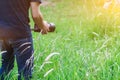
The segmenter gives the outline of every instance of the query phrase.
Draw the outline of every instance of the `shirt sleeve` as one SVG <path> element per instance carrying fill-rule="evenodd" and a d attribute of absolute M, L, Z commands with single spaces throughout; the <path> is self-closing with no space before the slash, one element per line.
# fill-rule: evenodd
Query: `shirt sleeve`
<path fill-rule="evenodd" d="M 42 0 L 31 0 L 31 2 L 38 2 L 42 3 Z"/>

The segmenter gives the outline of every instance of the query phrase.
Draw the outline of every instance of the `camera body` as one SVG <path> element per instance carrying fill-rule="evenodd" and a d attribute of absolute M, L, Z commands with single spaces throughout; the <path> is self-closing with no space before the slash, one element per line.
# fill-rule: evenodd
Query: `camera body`
<path fill-rule="evenodd" d="M 48 23 L 49 27 L 49 32 L 54 32 L 55 30 L 55 24 L 53 23 Z M 37 27 L 39 26 L 35 25 L 34 28 L 35 29 L 31 29 L 35 32 L 41 32 L 41 29 Z"/>

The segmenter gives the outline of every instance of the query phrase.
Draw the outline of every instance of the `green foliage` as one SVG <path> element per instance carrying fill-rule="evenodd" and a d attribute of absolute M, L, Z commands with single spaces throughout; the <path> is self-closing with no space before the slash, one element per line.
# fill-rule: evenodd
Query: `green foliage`
<path fill-rule="evenodd" d="M 85 0 L 70 0 L 72 1 L 66 0 L 59 0 L 61 1 L 52 0 L 55 5 L 51 6 L 49 5 L 41 8 L 43 13 L 46 20 L 51 21 L 56 23 L 57 29 L 55 33 L 51 33 L 45 36 L 41 36 L 40 38 L 40 42 L 39 46 L 40 46 L 38 49 L 38 40 L 35 40 L 40 36 L 36 36 L 39 34 L 34 35 L 36 49 L 38 51 L 35 56 L 42 55 L 38 61 L 41 63 L 37 63 L 35 64 L 40 66 L 40 65 L 44 60 L 46 56 L 48 56 L 49 53 L 56 52 L 60 53 L 60 55 L 56 56 L 55 57 L 51 59 L 53 63 L 51 64 L 47 64 L 42 71 L 41 71 L 36 75 L 40 76 L 36 78 L 38 78 L 42 80 L 118 80 L 120 79 L 119 74 L 120 76 L 120 61 L 119 56 L 120 58 L 119 45 L 120 40 L 119 33 L 120 33 L 119 26 L 120 22 L 119 20 L 119 16 L 115 16 L 120 13 L 119 12 L 115 13 L 116 12 L 109 12 L 108 10 L 104 10 L 101 5 L 96 5 L 99 3 L 92 0 L 89 1 Z M 44 78 L 43 76 L 45 72 L 52 68 L 54 68 L 54 71 L 50 73 L 47 77 Z M 35 78 L 37 76 L 34 74 Z M 38 68 L 36 68 L 37 72 Z"/>
<path fill-rule="evenodd" d="M 45 6 L 40 7 L 46 21 L 53 22 L 55 23 L 57 28 L 55 32 L 42 36 L 41 34 L 37 33 L 33 33 L 34 44 L 35 52 L 35 65 L 34 69 L 33 78 L 32 80 L 120 80 L 120 32 L 119 28 L 120 28 L 119 12 L 114 12 L 106 10 L 103 9 L 101 5 L 104 2 L 99 2 L 102 0 L 49 0 L 49 1 L 53 2 Z M 55 52 L 61 54 L 52 56 L 48 62 L 41 69 L 41 67 L 45 61 L 46 57 L 50 54 Z M 44 77 L 44 74 L 50 70 L 53 69 L 48 75 Z M 33 24 L 33 22 L 30 23 Z"/>

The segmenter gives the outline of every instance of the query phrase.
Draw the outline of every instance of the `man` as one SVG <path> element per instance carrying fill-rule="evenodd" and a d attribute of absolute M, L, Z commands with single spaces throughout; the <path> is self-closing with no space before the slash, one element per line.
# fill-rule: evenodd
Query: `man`
<path fill-rule="evenodd" d="M 48 30 L 48 24 L 43 21 L 43 18 L 39 10 L 39 5 L 41 4 L 41 0 L 0 0 L 0 42 L 1 48 L 0 46 L 2 53 L 1 51 L 2 57 L 2 63 L 0 71 L 0 80 L 4 80 L 5 76 L 13 69 L 14 65 L 14 59 L 16 58 L 18 69 L 18 80 L 21 80 L 21 76 L 22 78 L 23 76 L 24 80 L 28 80 L 32 77 L 33 59 L 33 46 L 31 32 L 29 24 L 29 20 L 28 15 L 29 9 L 31 6 L 31 10 L 33 18 L 33 19 L 36 25 L 41 29 L 41 33 L 43 34 L 47 34 Z"/>

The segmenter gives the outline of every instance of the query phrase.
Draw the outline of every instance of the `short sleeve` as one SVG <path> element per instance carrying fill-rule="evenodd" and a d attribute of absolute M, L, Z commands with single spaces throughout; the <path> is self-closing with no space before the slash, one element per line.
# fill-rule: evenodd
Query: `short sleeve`
<path fill-rule="evenodd" d="M 42 0 L 31 0 L 31 2 L 38 2 L 42 3 Z"/>

